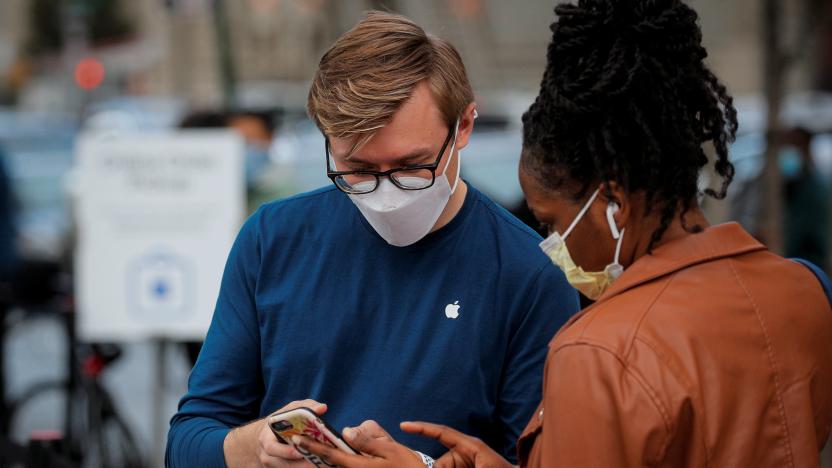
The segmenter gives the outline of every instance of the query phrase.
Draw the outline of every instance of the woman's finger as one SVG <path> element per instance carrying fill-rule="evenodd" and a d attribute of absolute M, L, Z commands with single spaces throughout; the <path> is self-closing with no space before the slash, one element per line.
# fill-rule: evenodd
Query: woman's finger
<path fill-rule="evenodd" d="M 350 428 L 345 428 L 342 433 L 344 440 L 353 448 L 361 452 L 367 453 L 365 450 L 371 439 L 380 439 L 393 441 L 392 437 L 377 423 L 371 420 L 367 420 L 358 426 Z"/>
<path fill-rule="evenodd" d="M 431 423 L 417 422 L 405 422 L 400 425 L 404 431 L 433 438 L 449 448 L 449 452 L 442 456 L 435 466 L 439 468 L 445 468 L 500 467 L 505 468 L 513 466 L 500 455 L 476 437 L 469 436 L 448 427 Z"/>
<path fill-rule="evenodd" d="M 360 452 L 372 456 L 385 458 L 393 452 L 398 444 L 375 423 L 375 427 L 362 424 L 357 428 L 346 428 L 343 434 L 346 441 L 351 447 Z"/>
<path fill-rule="evenodd" d="M 438 459 L 437 459 L 433 468 L 476 468 L 476 462 L 472 458 L 463 456 L 459 453 L 453 450 L 448 452 Z"/>
<path fill-rule="evenodd" d="M 344 468 L 357 468 L 370 466 L 369 459 L 362 456 L 349 454 L 338 449 L 318 442 L 307 437 L 297 436 L 293 436 L 292 441 L 298 448 L 302 452 L 307 452 L 322 458 L 331 464 L 339 465 Z"/>
<path fill-rule="evenodd" d="M 470 437 L 460 432 L 446 426 L 442 425 L 424 422 L 402 422 L 400 425 L 401 429 L 406 432 L 432 438 L 437 440 L 449 449 L 453 449 L 469 440 Z"/>
<path fill-rule="evenodd" d="M 392 440 L 392 438 L 388 432 L 374 420 L 366 420 L 358 426 L 350 429 L 356 430 L 358 432 L 354 436 L 359 437 L 386 438 Z"/>

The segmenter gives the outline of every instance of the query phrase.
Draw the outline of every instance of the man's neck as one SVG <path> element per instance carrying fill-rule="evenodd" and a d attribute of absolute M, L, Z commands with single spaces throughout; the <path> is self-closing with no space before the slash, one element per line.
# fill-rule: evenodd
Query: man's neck
<path fill-rule="evenodd" d="M 455 191 L 451 196 L 444 210 L 431 230 L 431 232 L 435 232 L 450 223 L 459 212 L 464 204 L 468 188 L 466 183 L 460 178 Z"/>

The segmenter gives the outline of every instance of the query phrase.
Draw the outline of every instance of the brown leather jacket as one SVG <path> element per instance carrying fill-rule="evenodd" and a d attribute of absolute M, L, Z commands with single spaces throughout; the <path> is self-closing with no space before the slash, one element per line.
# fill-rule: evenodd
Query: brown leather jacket
<path fill-rule="evenodd" d="M 635 262 L 594 305 L 577 315 L 562 328 L 550 344 L 545 370 L 542 403 L 518 442 L 521 465 L 531 467 L 818 467 L 820 450 L 827 439 L 832 421 L 832 310 L 816 278 L 806 267 L 772 254 L 735 223 L 709 227 L 705 232 L 667 243 Z"/>

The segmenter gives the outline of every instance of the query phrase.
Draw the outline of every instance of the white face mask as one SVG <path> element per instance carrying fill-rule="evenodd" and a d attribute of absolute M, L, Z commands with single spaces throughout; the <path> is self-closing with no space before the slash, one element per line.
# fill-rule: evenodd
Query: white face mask
<path fill-rule="evenodd" d="M 446 172 L 454 155 L 459 120 L 454 127 L 453 142 L 442 174 L 437 175 L 432 186 L 421 190 L 403 190 L 397 187 L 386 177 L 381 179 L 375 191 L 365 194 L 349 194 L 350 198 L 375 231 L 390 244 L 399 247 L 414 244 L 429 233 L 444 210 L 459 181 L 461 160 L 458 164 L 453 186 L 449 182 Z"/>

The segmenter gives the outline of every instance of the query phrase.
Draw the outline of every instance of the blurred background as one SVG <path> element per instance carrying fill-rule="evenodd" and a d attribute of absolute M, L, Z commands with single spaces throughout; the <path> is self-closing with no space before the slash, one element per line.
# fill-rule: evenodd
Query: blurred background
<path fill-rule="evenodd" d="M 198 341 L 208 322 L 196 321 L 186 332 L 161 323 L 142 332 L 109 333 L 93 327 L 98 319 L 77 299 L 104 282 L 93 274 L 80 274 L 78 265 L 105 261 L 88 255 L 99 217 L 110 216 L 86 201 L 98 184 L 80 143 L 126 141 L 164 142 L 181 135 L 226 135 L 241 169 L 229 171 L 228 199 L 241 201 L 222 224 L 232 238 L 243 219 L 261 203 L 326 185 L 323 139 L 303 110 L 309 84 L 321 54 L 369 8 L 404 13 L 431 32 L 451 40 L 462 54 L 478 99 L 480 118 L 464 156 L 463 177 L 522 218 L 529 220 L 515 175 L 521 141 L 520 116 L 537 93 L 554 14 L 551 0 L 4 0 L 0 2 L 0 276 L 0 411 L 0 466 L 16 466 L 14 460 L 27 460 L 31 466 L 161 466 L 167 422 L 182 395 L 198 344 L 179 346 L 182 341 Z M 738 221 L 777 252 L 809 259 L 829 271 L 832 156 L 832 0 L 690 0 L 700 15 L 709 64 L 736 99 L 741 127 L 731 155 L 738 173 L 725 201 L 703 201 L 711 222 Z M 190 270 L 156 262 L 152 273 L 170 282 L 152 282 L 158 301 Z M 211 304 L 217 293 L 209 287 L 197 291 Z M 55 448 L 66 456 L 53 460 L 44 454 Z M 224 259 L 229 242 L 219 241 L 217 250 Z M 146 239 L 164 240 L 164 228 Z M 713 178 L 705 172 L 701 184 L 706 188 Z M 211 310 L 197 312 L 209 320 Z"/>

